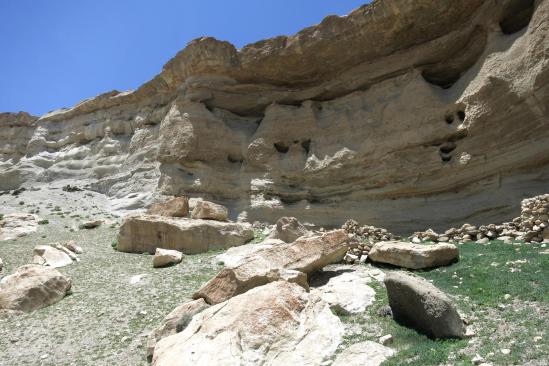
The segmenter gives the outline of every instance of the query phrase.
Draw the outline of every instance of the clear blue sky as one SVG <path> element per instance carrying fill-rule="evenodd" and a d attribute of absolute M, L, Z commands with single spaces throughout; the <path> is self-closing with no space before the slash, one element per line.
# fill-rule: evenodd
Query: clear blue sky
<path fill-rule="evenodd" d="M 81 100 L 114 89 L 121 90 L 134 89 L 157 74 L 165 63 L 192 39 L 206 35 L 229 41 L 238 47 L 268 37 L 292 34 L 307 26 L 316 24 L 329 14 L 343 15 L 369 1 L 362 0 L 148 0 L 0 0 L 0 112 L 26 111 L 36 115 L 61 107 L 69 107 Z"/>

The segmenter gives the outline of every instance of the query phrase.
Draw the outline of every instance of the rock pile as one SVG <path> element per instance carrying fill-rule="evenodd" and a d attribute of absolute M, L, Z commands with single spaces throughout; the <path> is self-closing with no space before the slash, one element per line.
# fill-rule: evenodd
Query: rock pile
<path fill-rule="evenodd" d="M 424 241 L 443 242 L 458 243 L 456 242 L 479 241 L 482 243 L 492 240 L 496 240 L 508 241 L 513 240 L 531 242 L 541 242 L 545 240 L 549 240 L 549 194 L 546 194 L 526 199 L 521 202 L 521 216 L 515 218 L 510 222 L 505 222 L 501 224 L 492 224 L 476 226 L 465 223 L 459 228 L 451 228 L 447 230 L 442 234 L 438 234 L 431 229 L 421 232 L 416 232 L 408 238 L 413 242 L 418 243 Z"/>
<path fill-rule="evenodd" d="M 349 250 L 345 256 L 344 261 L 350 264 L 354 263 L 357 264 L 366 262 L 369 253 L 373 246 L 376 242 L 394 240 L 401 238 L 391 233 L 386 229 L 367 225 L 361 226 L 354 220 L 347 220 L 342 227 L 351 237 L 354 237 L 355 241 L 354 245 L 351 245 Z"/>
<path fill-rule="evenodd" d="M 549 241 L 549 194 L 545 194 L 523 200 L 521 203 L 521 213 L 520 222 L 522 230 L 525 232 L 524 236 L 526 241 L 540 242 L 545 240 Z"/>

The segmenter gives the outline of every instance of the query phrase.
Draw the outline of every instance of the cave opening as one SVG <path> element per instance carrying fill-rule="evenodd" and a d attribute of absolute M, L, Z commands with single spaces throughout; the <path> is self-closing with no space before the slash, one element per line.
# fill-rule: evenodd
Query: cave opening
<path fill-rule="evenodd" d="M 282 142 L 277 142 L 273 144 L 274 148 L 280 153 L 286 154 L 289 150 L 289 146 L 286 143 Z"/>

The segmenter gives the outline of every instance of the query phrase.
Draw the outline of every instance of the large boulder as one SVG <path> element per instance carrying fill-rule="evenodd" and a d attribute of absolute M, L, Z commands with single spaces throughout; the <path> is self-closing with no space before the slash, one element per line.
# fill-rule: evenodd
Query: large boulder
<path fill-rule="evenodd" d="M 154 349 L 158 341 L 169 336 L 183 331 L 191 321 L 193 316 L 198 313 L 209 307 L 209 305 L 202 299 L 190 301 L 178 306 L 165 317 L 160 326 L 153 331 L 149 336 L 147 343 L 147 357 L 149 360 L 153 358 Z"/>
<path fill-rule="evenodd" d="M 25 236 L 31 233 L 36 231 L 38 227 L 38 217 L 32 214 L 20 213 L 11 213 L 3 216 L 0 220 L 0 241 L 5 240 L 11 240 L 20 237 Z"/>
<path fill-rule="evenodd" d="M 183 255 L 180 251 L 157 248 L 154 255 L 153 260 L 153 267 L 156 268 L 164 267 L 180 263 L 183 259 Z"/>
<path fill-rule="evenodd" d="M 392 241 L 379 242 L 374 244 L 368 255 L 369 259 L 374 262 L 384 263 L 411 269 L 416 269 L 429 268 L 447 265 L 459 259 L 459 252 L 456 246 L 448 243 L 428 244 L 413 244 L 406 242 Z"/>
<path fill-rule="evenodd" d="M 177 197 L 161 202 L 153 204 L 148 210 L 147 213 L 153 215 L 157 215 L 171 217 L 187 217 L 189 212 L 189 202 L 188 198 L 183 196 L 184 197 Z"/>
<path fill-rule="evenodd" d="M 221 222 L 210 220 L 194 220 L 182 218 L 173 218 L 151 215 L 126 216 L 121 225 L 118 240 L 118 250 L 123 252 L 146 253 L 154 254 L 157 248 L 171 249 L 180 251 L 186 254 L 195 254 L 217 249 L 224 249 L 234 246 L 241 245 L 253 239 L 253 231 L 249 224 L 226 222 Z"/>
<path fill-rule="evenodd" d="M 266 365 L 319 365 L 331 358 L 342 340 L 343 328 L 339 318 L 332 313 L 328 305 L 316 296 L 309 294 L 300 286 L 282 281 L 278 281 L 254 289 L 220 304 L 211 307 L 194 316 L 187 328 L 181 332 L 163 339 L 157 345 L 154 351 L 152 366 L 205 365 Z"/>
<path fill-rule="evenodd" d="M 423 333 L 432 338 L 463 338 L 465 335 L 465 330 L 464 323 L 449 297 L 425 279 L 399 272 L 392 272 L 386 276 L 384 282 L 388 293 L 389 303 L 395 320 L 400 323 L 415 329 Z"/>
<path fill-rule="evenodd" d="M 233 268 L 239 265 L 245 261 L 248 257 L 257 252 L 264 249 L 274 247 L 272 246 L 284 243 L 282 240 L 274 239 L 267 239 L 259 243 L 252 243 L 240 246 L 230 248 L 225 252 L 216 256 L 214 260 L 216 264 L 221 264 L 227 268 Z"/>
<path fill-rule="evenodd" d="M 278 239 L 283 241 L 289 243 L 310 232 L 294 217 L 281 217 L 277 222 L 274 230 L 269 234 L 268 238 L 273 239 Z"/>
<path fill-rule="evenodd" d="M 31 264 L 20 267 L 11 275 L 4 277 L 0 282 L 0 309 L 14 310 L 18 311 L 29 312 L 55 303 L 59 301 L 69 293 L 71 288 L 71 281 L 54 268 Z"/>
<path fill-rule="evenodd" d="M 347 348 L 337 356 L 332 366 L 378 366 L 388 358 L 392 356 L 395 352 L 395 351 L 385 346 L 375 342 L 369 341 L 356 343 Z"/>
<path fill-rule="evenodd" d="M 285 243 L 277 244 L 253 252 L 248 256 L 242 259 L 240 263 L 234 267 L 221 270 L 217 275 L 203 286 L 192 297 L 196 299 L 203 298 L 210 304 L 216 304 L 227 300 L 232 297 L 264 284 L 281 279 L 288 279 L 301 284 L 305 278 L 289 271 L 296 271 L 307 274 L 320 269 L 329 264 L 341 261 L 348 248 L 348 237 L 344 230 L 335 230 L 313 237 L 303 237 L 292 243 Z"/>
<path fill-rule="evenodd" d="M 67 253 L 55 247 L 48 245 L 39 245 L 34 248 L 33 253 L 33 258 L 32 263 L 57 268 L 69 265 L 73 263 L 73 258 Z"/>
<path fill-rule="evenodd" d="M 228 218 L 228 212 L 227 208 L 221 205 L 212 202 L 206 201 L 198 201 L 195 206 L 191 214 L 191 218 L 196 219 L 204 219 L 222 221 L 226 221 Z"/>

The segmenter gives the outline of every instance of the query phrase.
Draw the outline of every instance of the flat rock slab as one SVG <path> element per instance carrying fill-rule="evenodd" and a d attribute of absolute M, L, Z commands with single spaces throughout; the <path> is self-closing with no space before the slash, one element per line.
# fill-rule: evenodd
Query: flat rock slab
<path fill-rule="evenodd" d="M 286 279 L 306 285 L 306 278 L 294 275 L 288 271 L 301 272 L 305 274 L 318 270 L 329 264 L 340 261 L 348 249 L 348 237 L 344 230 L 335 230 L 313 237 L 302 237 L 292 243 L 285 243 L 277 244 L 253 252 L 241 260 L 239 264 L 232 268 L 224 268 L 193 295 L 194 299 L 203 298 L 210 304 L 216 304 L 227 300 L 232 297 L 243 293 L 253 288 L 281 279 Z"/>
<path fill-rule="evenodd" d="M 71 288 L 71 281 L 54 268 L 31 264 L 20 267 L 11 275 L 4 277 L 0 282 L 0 309 L 28 312 L 53 304 L 59 301 L 67 295 Z"/>
<path fill-rule="evenodd" d="M 281 244 L 285 243 L 281 240 L 277 239 L 267 239 L 262 242 L 250 244 L 246 244 L 241 246 L 229 248 L 226 252 L 216 256 L 214 259 L 215 263 L 219 264 L 223 264 L 225 268 L 232 268 L 236 267 L 245 261 L 247 257 L 248 257 L 261 250 L 271 248 L 275 245 Z"/>
<path fill-rule="evenodd" d="M 20 213 L 12 213 L 4 216 L 0 221 L 0 241 L 16 239 L 16 238 L 24 236 L 36 231 L 38 227 L 38 217 L 32 214 Z"/>
<path fill-rule="evenodd" d="M 413 244 L 408 242 L 392 241 L 379 242 L 374 244 L 368 255 L 369 259 L 374 262 L 389 264 L 405 268 L 414 269 L 418 269 L 429 268 L 447 265 L 456 261 L 459 259 L 459 252 L 456 246 L 448 243 L 428 244 Z"/>
<path fill-rule="evenodd" d="M 311 291 L 319 295 L 331 308 L 335 313 L 344 315 L 360 313 L 365 311 L 375 300 L 375 292 L 368 284 L 373 281 L 373 276 L 368 268 L 362 266 L 340 265 L 332 265 L 322 271 L 314 276 L 310 283 L 311 287 Z"/>
<path fill-rule="evenodd" d="M 248 365 L 280 366 L 297 365 L 319 365 L 328 360 L 335 352 L 342 339 L 343 327 L 338 317 L 333 314 L 328 305 L 321 299 L 305 291 L 301 286 L 283 281 L 278 281 L 254 289 L 209 308 L 194 316 L 186 329 L 181 332 L 163 339 L 155 347 L 152 366 L 215 365 L 233 366 Z"/>
<path fill-rule="evenodd" d="M 49 245 L 39 245 L 34 248 L 33 253 L 33 263 L 45 266 L 48 266 L 56 268 L 63 267 L 69 265 L 73 263 L 73 259 L 65 252 L 59 249 Z"/>
<path fill-rule="evenodd" d="M 241 245 L 253 239 L 253 231 L 250 225 L 246 224 L 195 219 L 175 218 L 153 215 L 126 216 L 121 225 L 118 240 L 118 250 L 124 252 L 142 253 L 147 252 L 153 255 L 158 248 L 177 250 L 185 254 L 194 254 Z"/>
<path fill-rule="evenodd" d="M 395 351 L 385 346 L 375 342 L 370 341 L 366 341 L 351 345 L 337 356 L 332 366 L 378 366 L 388 358 L 394 355 Z"/>
<path fill-rule="evenodd" d="M 191 218 L 196 219 L 206 219 L 211 220 L 226 221 L 228 218 L 228 209 L 221 205 L 212 202 L 206 201 L 198 201 L 193 209 L 191 213 Z"/>
<path fill-rule="evenodd" d="M 386 275 L 384 282 L 387 290 L 389 302 L 394 318 L 397 322 L 415 329 L 423 333 L 432 338 L 463 338 L 465 335 L 465 329 L 464 324 L 459 314 L 448 296 L 433 285 L 428 281 L 422 278 L 400 272 L 392 272 Z"/>

